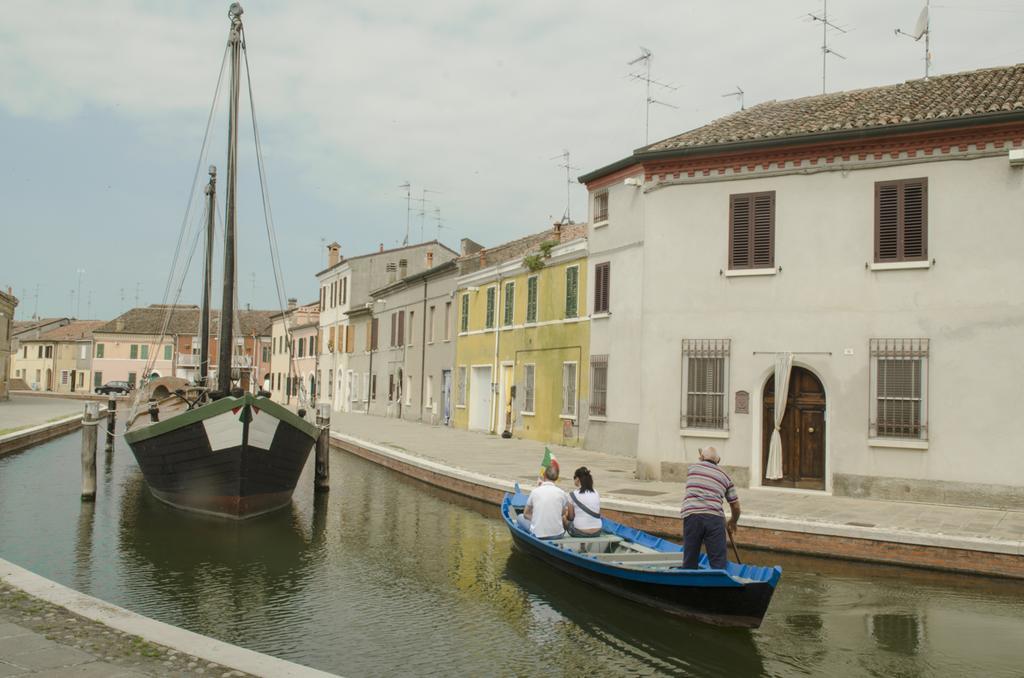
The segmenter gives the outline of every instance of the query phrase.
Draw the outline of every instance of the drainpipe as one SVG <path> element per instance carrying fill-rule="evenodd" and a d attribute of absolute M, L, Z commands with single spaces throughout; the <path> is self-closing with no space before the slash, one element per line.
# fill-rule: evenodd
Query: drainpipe
<path fill-rule="evenodd" d="M 500 343 L 500 336 L 501 328 L 500 315 L 502 290 L 501 277 L 499 272 L 497 279 L 497 285 L 496 300 L 494 312 L 495 332 L 495 345 L 491 387 L 492 393 L 492 419 L 490 432 L 497 433 L 497 419 L 500 408 L 495 387 L 500 383 L 497 378 L 499 367 L 498 362 Z"/>
<path fill-rule="evenodd" d="M 421 362 L 421 367 L 420 410 L 420 421 L 424 421 L 424 408 L 425 404 L 424 395 L 426 370 L 425 355 L 427 336 L 426 330 L 427 324 L 427 299 L 428 289 L 427 291 L 428 282 L 424 277 L 423 286 L 422 321 Z"/>

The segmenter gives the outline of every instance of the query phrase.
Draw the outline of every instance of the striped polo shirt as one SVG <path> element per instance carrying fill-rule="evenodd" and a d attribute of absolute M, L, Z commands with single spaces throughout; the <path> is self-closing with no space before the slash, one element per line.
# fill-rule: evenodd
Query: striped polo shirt
<path fill-rule="evenodd" d="M 739 499 L 734 485 L 730 477 L 715 464 L 708 461 L 700 461 L 689 466 L 685 495 L 680 513 L 683 518 L 692 514 L 712 514 L 724 517 L 723 499 L 731 503 Z"/>

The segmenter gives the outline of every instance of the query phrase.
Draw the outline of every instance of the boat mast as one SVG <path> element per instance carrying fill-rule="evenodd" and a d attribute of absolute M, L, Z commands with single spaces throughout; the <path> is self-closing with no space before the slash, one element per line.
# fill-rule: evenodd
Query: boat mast
<path fill-rule="evenodd" d="M 213 246 L 216 200 L 216 166 L 210 166 L 209 171 L 210 180 L 205 190 L 208 200 L 208 217 L 205 238 L 205 256 L 200 327 L 200 349 L 199 384 L 207 387 L 210 353 L 210 310 L 213 260 Z"/>
<path fill-rule="evenodd" d="M 231 60 L 226 200 L 225 237 L 223 292 L 220 320 L 218 374 L 218 390 L 224 393 L 230 392 L 232 370 L 234 298 L 236 279 L 235 250 L 237 168 L 238 107 L 240 84 L 240 55 L 242 47 L 241 33 L 242 27 L 241 17 L 243 10 L 239 3 L 235 2 L 228 7 L 231 26 L 229 37 Z"/>

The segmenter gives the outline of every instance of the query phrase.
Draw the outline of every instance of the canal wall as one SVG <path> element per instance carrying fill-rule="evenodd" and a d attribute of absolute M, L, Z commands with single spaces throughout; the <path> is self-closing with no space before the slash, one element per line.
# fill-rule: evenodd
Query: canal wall
<path fill-rule="evenodd" d="M 0 457 L 32 446 L 69 433 L 81 428 L 84 414 L 75 415 L 55 421 L 33 426 L 0 436 Z M 105 413 L 105 407 L 100 412 Z"/>
<path fill-rule="evenodd" d="M 160 622 L 79 592 L 42 577 L 0 558 L 0 581 L 31 596 L 61 607 L 75 614 L 115 630 L 130 634 L 141 639 L 226 668 L 258 676 L 290 678 L 320 678 L 334 675 L 250 650 Z"/>
<path fill-rule="evenodd" d="M 739 546 L 783 552 L 859 561 L 901 565 L 938 570 L 1024 579 L 1024 542 L 946 535 L 937 530 L 929 533 L 835 522 L 812 521 L 757 515 L 745 511 L 736 535 Z M 515 481 L 455 467 L 379 443 L 332 431 L 331 438 L 332 446 L 435 486 L 493 504 L 500 504 L 504 494 L 513 490 Z M 602 510 L 611 520 L 680 542 L 681 521 L 676 507 L 606 497 L 602 497 Z"/>

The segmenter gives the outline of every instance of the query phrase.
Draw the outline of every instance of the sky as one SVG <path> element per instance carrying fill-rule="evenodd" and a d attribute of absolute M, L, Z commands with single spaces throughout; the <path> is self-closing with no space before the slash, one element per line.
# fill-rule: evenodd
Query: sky
<path fill-rule="evenodd" d="M 438 238 L 456 251 L 463 236 L 488 246 L 542 230 L 565 216 L 586 220 L 586 193 L 575 177 L 631 154 L 645 143 L 645 91 L 628 64 L 644 47 L 652 51 L 651 77 L 676 89 L 655 88 L 651 95 L 673 106 L 650 106 L 650 142 L 681 133 L 738 110 L 738 100 L 725 94 L 742 87 L 746 104 L 821 94 L 822 29 L 807 13 L 822 14 L 822 0 L 533 1 L 334 2 L 247 0 L 243 5 L 252 88 L 286 296 L 309 302 L 318 297 L 315 273 L 325 266 L 324 244 L 337 241 L 349 257 L 402 243 L 409 220 L 409 242 Z M 197 166 L 218 165 L 223 182 L 226 128 L 224 96 L 218 105 L 208 158 L 199 157 L 228 32 L 227 1 L 0 1 L 0 284 L 22 300 L 15 317 L 56 316 L 109 319 L 131 307 L 170 300 L 199 303 L 199 254 L 181 281 L 167 284 L 182 224 L 192 233 L 202 219 L 191 191 Z M 828 19 L 847 32 L 829 31 L 829 47 L 846 58 L 828 57 L 827 90 L 836 91 L 895 83 L 923 76 L 924 44 L 894 34 L 895 27 L 912 30 L 924 0 L 830 0 Z M 959 0 L 932 4 L 932 73 L 939 74 L 1024 62 L 1024 0 Z M 251 124 L 245 116 L 240 126 L 238 295 L 241 306 L 279 307 L 256 173 Z M 569 194 L 561 153 L 570 151 Z M 408 211 L 403 182 L 412 183 L 412 211 Z"/>

